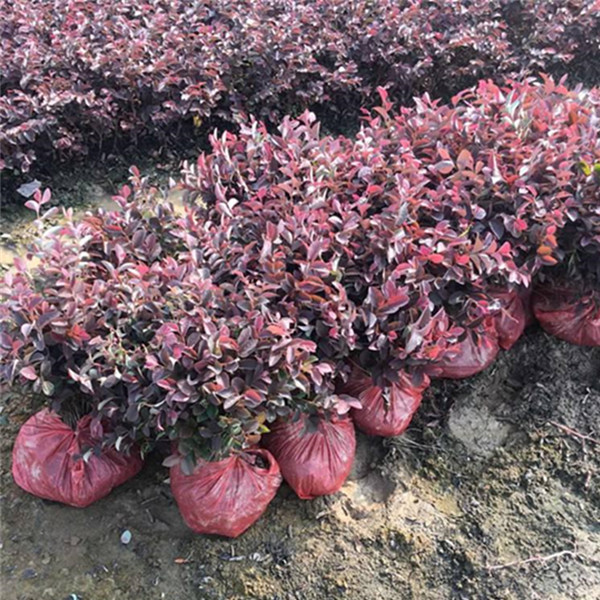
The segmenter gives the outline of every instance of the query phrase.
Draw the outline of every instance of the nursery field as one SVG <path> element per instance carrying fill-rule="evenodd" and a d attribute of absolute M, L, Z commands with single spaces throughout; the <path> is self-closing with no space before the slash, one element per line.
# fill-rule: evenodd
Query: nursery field
<path fill-rule="evenodd" d="M 0 594 L 10 600 L 216 599 L 299 600 L 600 600 L 600 0 L 126 0 L 113 5 L 100 0 L 0 0 Z"/>

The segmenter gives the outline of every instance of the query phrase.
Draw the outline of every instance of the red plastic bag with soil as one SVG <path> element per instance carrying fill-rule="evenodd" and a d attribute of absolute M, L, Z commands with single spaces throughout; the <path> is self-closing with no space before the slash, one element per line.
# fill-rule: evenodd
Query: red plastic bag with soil
<path fill-rule="evenodd" d="M 362 409 L 352 409 L 351 415 L 356 426 L 363 432 L 367 434 L 387 437 L 400 435 L 405 431 L 421 402 L 424 391 L 429 386 L 430 380 L 425 374 L 419 374 L 411 375 L 402 370 L 398 375 L 398 381 L 390 382 L 384 387 L 377 385 L 371 376 L 355 366 L 348 381 L 343 387 L 343 393 L 358 399 L 362 405 Z"/>
<path fill-rule="evenodd" d="M 507 290 L 492 290 L 490 293 L 491 297 L 500 303 L 500 310 L 494 316 L 494 322 L 500 347 L 505 350 L 509 350 L 518 340 L 525 330 L 527 318 L 523 297 L 517 290 L 505 291 Z"/>
<path fill-rule="evenodd" d="M 427 370 L 431 375 L 438 378 L 461 379 L 470 377 L 483 371 L 493 363 L 499 351 L 496 328 L 493 318 L 489 318 L 475 329 L 468 329 L 466 337 L 461 341 L 449 348 L 445 355 Z"/>
<path fill-rule="evenodd" d="M 535 288 L 533 298 L 533 308 L 535 316 L 544 330 L 552 335 L 576 345 L 589 346 L 600 346 L 600 292 L 594 291 L 583 293 L 564 287 L 552 287 L 546 285 Z"/>
<path fill-rule="evenodd" d="M 524 310 L 525 316 L 525 328 L 526 328 L 534 324 L 536 321 L 532 305 L 532 295 L 533 291 L 531 287 L 527 288 L 520 288 L 518 293 L 520 295 Z"/>
<path fill-rule="evenodd" d="M 262 515 L 280 487 L 282 479 L 279 467 L 276 461 L 268 451 L 263 449 L 252 449 L 240 454 L 236 454 L 220 461 L 211 462 L 199 460 L 191 476 L 184 474 L 179 464 L 171 467 L 170 474 L 171 488 L 184 521 L 194 531 L 201 534 L 214 534 L 234 538 L 246 531 Z"/>
<path fill-rule="evenodd" d="M 85 507 L 109 494 L 112 490 L 137 474 L 144 464 L 137 450 L 128 455 L 118 452 L 113 448 L 104 448 L 99 456 L 92 452 L 85 461 L 81 454 L 98 443 L 90 432 L 91 416 L 86 416 L 79 420 L 75 430 L 66 425 L 57 414 L 44 409 L 33 416 L 22 426 L 17 436 L 13 450 L 12 474 L 17 486 L 38 497 L 63 503 L 75 507 Z"/>
<path fill-rule="evenodd" d="M 356 443 L 354 425 L 348 416 L 334 417 L 330 420 L 315 416 L 310 417 L 302 413 L 297 420 L 290 422 L 278 422 L 273 425 L 271 432 L 263 437 L 265 446 L 271 451 L 279 463 L 283 477 L 301 499 L 312 499 L 318 496 L 332 494 L 338 491 L 344 483 L 351 470 L 355 454 Z"/>

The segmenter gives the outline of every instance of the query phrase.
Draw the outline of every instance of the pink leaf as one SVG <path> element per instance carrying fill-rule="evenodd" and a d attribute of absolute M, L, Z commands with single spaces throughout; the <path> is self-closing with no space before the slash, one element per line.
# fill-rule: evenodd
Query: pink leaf
<path fill-rule="evenodd" d="M 28 366 L 23 368 L 20 370 L 20 375 L 27 379 L 31 381 L 35 381 L 38 377 L 38 376 L 35 370 L 32 366 Z"/>

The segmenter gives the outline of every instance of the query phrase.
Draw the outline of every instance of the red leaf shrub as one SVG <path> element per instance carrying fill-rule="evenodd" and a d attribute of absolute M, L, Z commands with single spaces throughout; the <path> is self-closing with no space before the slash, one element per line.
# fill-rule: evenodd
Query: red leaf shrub
<path fill-rule="evenodd" d="M 263 449 L 249 449 L 240 454 L 235 454 L 216 462 L 207 462 L 200 459 L 192 474 L 184 474 L 178 464 L 170 468 L 171 489 L 185 523 L 198 534 L 214 534 L 236 538 L 252 525 L 264 512 L 276 493 L 282 480 L 278 464 L 270 453 Z"/>
<path fill-rule="evenodd" d="M 546 78 L 542 84 L 528 81 L 501 88 L 489 82 L 481 82 L 476 90 L 467 91 L 454 99 L 452 105 L 440 105 L 426 97 L 417 101 L 415 108 L 404 108 L 395 116 L 386 95 L 382 93 L 383 105 L 367 121 L 357 138 L 384 149 L 412 178 L 410 187 L 417 211 L 403 209 L 404 222 L 413 215 L 422 228 L 413 230 L 417 240 L 426 239 L 428 230 L 421 224 L 435 224 L 433 242 L 424 242 L 430 248 L 441 241 L 447 244 L 446 253 L 428 250 L 422 253 L 428 262 L 447 270 L 435 273 L 438 279 L 432 279 L 436 288 L 429 296 L 438 306 L 442 305 L 456 326 L 475 321 L 494 311 L 485 297 L 490 288 L 526 285 L 545 267 L 559 266 L 557 273 L 568 273 L 567 278 L 593 284 L 599 279 L 597 255 L 600 250 L 599 186 L 600 172 L 600 137 L 598 133 L 600 98 L 597 91 L 570 90 Z M 481 248 L 491 248 L 494 253 L 484 257 L 480 255 Z M 389 263 L 389 251 L 380 261 L 386 268 Z M 420 285 L 429 280 L 417 269 Z"/>
<path fill-rule="evenodd" d="M 591 165 L 600 162 L 600 145 L 597 120 L 600 113 L 600 96 L 597 90 L 569 89 L 546 78 L 543 82 L 526 81 L 505 87 L 481 81 L 476 89 L 468 90 L 454 98 L 451 104 L 441 105 L 425 97 L 418 100 L 414 108 L 401 108 L 399 116 L 392 113 L 390 104 L 385 102 L 377 117 L 370 119 L 363 133 L 390 153 L 395 151 L 418 184 L 421 217 L 474 239 L 491 235 L 518 265 L 518 269 L 506 274 L 509 284 L 525 283 L 543 267 L 555 265 L 563 259 L 567 248 L 561 234 L 576 229 L 570 237 L 572 246 L 585 246 L 597 222 L 598 181 Z M 468 255 L 459 259 L 475 268 L 481 261 Z M 597 242 L 590 255 L 597 253 Z"/>
<path fill-rule="evenodd" d="M 143 466 L 138 450 L 133 449 L 129 456 L 110 448 L 97 449 L 99 441 L 92 432 L 90 416 L 86 416 L 79 420 L 74 430 L 64 423 L 60 417 L 45 408 L 34 415 L 22 426 L 16 439 L 13 451 L 12 474 L 17 485 L 26 491 L 39 497 L 77 507 L 85 507 L 109 494 L 112 490 L 137 474 Z"/>
<path fill-rule="evenodd" d="M 278 295 L 289 314 L 311 317 L 305 332 L 315 341 L 320 359 L 335 359 L 334 370 L 340 372 L 339 360 L 358 350 L 367 350 L 393 371 L 405 365 L 431 362 L 442 355 L 445 345 L 454 343 L 463 330 L 450 324 L 467 311 L 484 317 L 488 309 L 475 299 L 477 290 L 485 289 L 486 281 L 496 278 L 520 282 L 527 280 L 514 263 L 510 244 L 499 245 L 492 234 L 468 236 L 448 226 L 431 227 L 420 201 L 423 174 L 403 162 L 408 152 L 391 153 L 392 144 L 381 143 L 390 130 L 375 119 L 354 144 L 342 139 L 319 138 L 313 117 L 306 115 L 299 121 L 284 121 L 277 136 L 270 135 L 256 123 L 237 134 L 212 139 L 213 151 L 184 169 L 184 186 L 192 202 L 201 202 L 200 215 L 185 221 L 189 249 L 203 265 L 222 265 L 221 282 L 242 276 L 273 283 L 272 295 Z M 404 189 L 386 185 L 400 176 L 400 171 L 407 177 Z M 305 190 L 302 181 L 314 182 Z"/>
<path fill-rule="evenodd" d="M 68 424 L 74 425 L 80 415 L 90 414 L 96 436 L 124 448 L 135 440 L 131 429 L 125 426 L 126 415 L 135 419 L 129 403 L 138 403 L 140 395 L 127 396 L 126 386 L 132 382 L 130 375 L 102 357 L 121 356 L 144 341 L 144 326 L 153 321 L 149 307 L 162 299 L 166 280 L 177 276 L 177 269 L 169 270 L 173 263 L 167 262 L 163 276 L 154 263 L 165 257 L 165 250 L 175 251 L 168 238 L 167 214 L 159 205 L 142 216 L 143 206 L 125 208 L 113 213 L 100 212 L 75 223 L 69 218 L 66 224 L 42 236 L 31 250 L 40 262 L 29 265 L 19 260 L 16 270 L 7 274 L 0 288 L 0 382 L 10 385 L 20 384 L 35 394 L 44 394 L 53 410 Z M 50 195 L 37 193 L 33 208 L 39 212 Z"/>
<path fill-rule="evenodd" d="M 278 280 L 244 277 L 221 279 L 221 262 L 201 264 L 198 253 L 187 251 L 185 241 L 192 236 L 169 204 L 156 198 L 156 191 L 134 174 L 135 194 L 127 187 L 117 199 L 121 210 L 90 215 L 77 224 L 69 223 L 47 237 L 37 249 L 40 265 L 9 274 L 0 292 L 6 300 L 0 311 L 3 330 L 0 339 L 0 378 L 9 385 L 19 381 L 47 395 L 52 406 L 67 420 L 74 414 L 90 414 L 105 443 L 124 447 L 138 440 L 146 447 L 161 438 L 177 439 L 185 470 L 191 472 L 198 458 L 215 460 L 257 443 L 268 422 L 308 405 L 327 411 L 347 412 L 349 406 L 334 395 L 334 368 L 326 359 L 319 361 L 316 345 L 303 330 L 311 325 L 306 316 L 309 303 L 302 305 L 295 297 L 285 300 L 277 297 Z M 329 305 L 335 307 L 333 293 Z"/>
<path fill-rule="evenodd" d="M 145 353 L 145 362 L 133 386 L 139 389 L 150 412 L 140 416 L 139 425 L 147 425 L 159 437 L 167 435 L 178 440 L 178 450 L 189 462 L 189 471 L 197 458 L 218 459 L 256 443 L 266 428 L 265 420 L 272 421 L 278 416 L 286 416 L 304 398 L 319 403 L 315 390 L 329 374 L 329 370 L 317 360 L 314 343 L 302 338 L 294 321 L 264 307 L 261 290 L 247 286 L 244 291 L 229 295 L 216 290 L 206 291 L 206 280 L 192 272 L 168 300 L 172 306 L 171 318 L 160 326 L 154 335 L 136 354 Z"/>
<path fill-rule="evenodd" d="M 583 82 L 587 84 L 598 84 L 598 61 L 600 25 L 598 0 L 581 0 L 571 3 L 537 0 L 504 0 L 501 7 L 503 19 L 506 24 L 508 37 L 515 47 L 515 51 L 521 66 L 531 72 L 546 72 L 558 76 L 568 74 L 572 82 Z"/>
<path fill-rule="evenodd" d="M 560 286 L 549 283 L 535 287 L 533 297 L 533 310 L 536 318 L 545 331 L 559 338 L 574 344 L 586 346 L 600 346 L 600 293 L 596 290 L 584 292 L 572 287 Z"/>
<path fill-rule="evenodd" d="M 0 146 L 6 167 L 26 172 L 36 161 L 83 155 L 113 146 L 139 145 L 146 140 L 189 143 L 199 124 L 235 123 L 243 111 L 273 122 L 290 113 L 298 114 L 308 107 L 319 109 L 333 128 L 347 128 L 360 106 L 375 104 L 375 86 L 382 85 L 403 103 L 424 92 L 446 98 L 485 77 L 501 78 L 546 72 L 558 76 L 571 72 L 589 85 L 598 84 L 600 29 L 597 0 L 574 0 L 567 4 L 560 0 L 487 0 L 466 5 L 463 1 L 421 0 L 399 4 L 396 0 L 360 1 L 350 4 L 344 0 L 298 0 L 291 4 L 275 0 L 213 0 L 191 7 L 181 0 L 166 3 L 150 0 L 142 6 L 127 0 L 117 6 L 94 0 L 19 0 L 2 2 L 1 51 Z"/>
<path fill-rule="evenodd" d="M 387 437 L 401 435 L 408 426 L 421 401 L 424 391 L 429 385 L 429 378 L 422 373 L 411 376 L 403 371 L 398 372 L 394 381 L 378 384 L 370 374 L 364 372 L 360 369 L 354 368 L 348 380 L 343 387 L 343 392 L 359 400 L 361 404 L 361 409 L 352 409 L 351 414 L 353 421 L 360 430 L 367 434 Z"/>
<path fill-rule="evenodd" d="M 316 415 L 308 415 L 300 412 L 294 419 L 288 422 L 278 421 L 272 427 L 270 433 L 263 438 L 266 446 L 275 457 L 280 467 L 283 477 L 301 499 L 310 499 L 323 495 L 333 494 L 342 487 L 351 470 L 355 454 L 356 441 L 353 423 L 348 416 L 329 419 Z"/>

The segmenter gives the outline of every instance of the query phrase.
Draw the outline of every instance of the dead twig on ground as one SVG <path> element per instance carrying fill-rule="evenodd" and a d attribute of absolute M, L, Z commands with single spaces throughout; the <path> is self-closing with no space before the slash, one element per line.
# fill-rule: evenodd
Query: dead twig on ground
<path fill-rule="evenodd" d="M 496 571 L 514 567 L 518 567 L 537 562 L 545 563 L 567 556 L 582 559 L 593 562 L 600 562 L 594 558 L 577 552 L 573 550 L 565 550 L 546 555 L 536 555 L 520 560 L 510 562 L 504 564 L 488 565 L 484 566 L 487 571 Z"/>
<path fill-rule="evenodd" d="M 563 424 L 558 423 L 554 421 L 549 421 L 550 424 L 559 429 L 563 431 L 569 435 L 577 438 L 581 440 L 587 441 L 600 446 L 600 441 L 590 436 L 577 431 Z"/>

